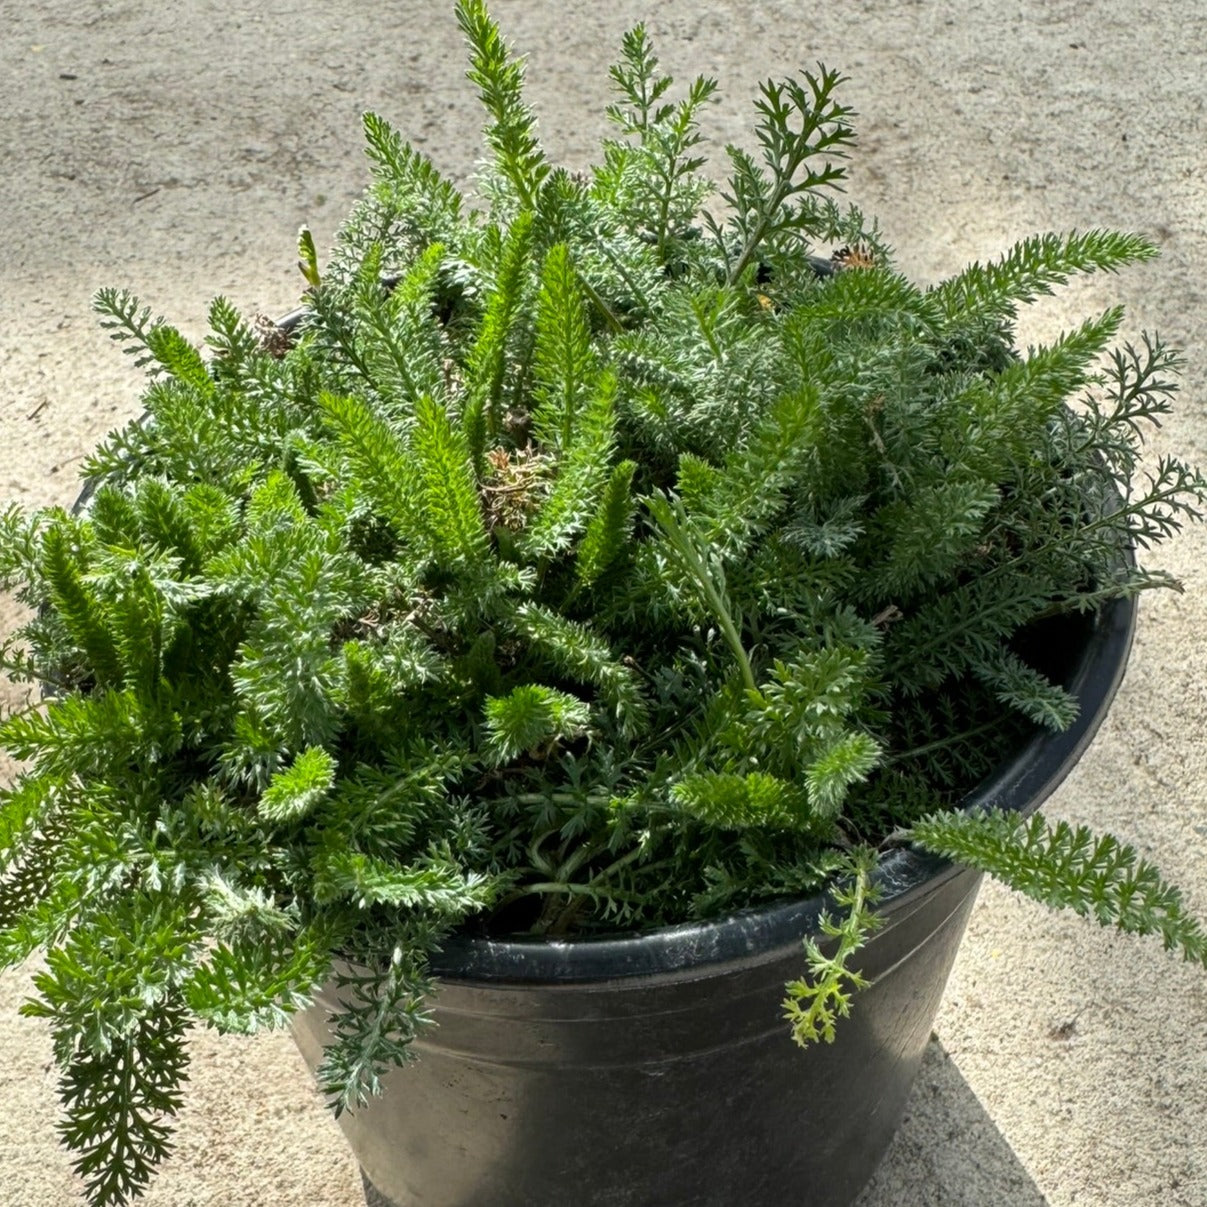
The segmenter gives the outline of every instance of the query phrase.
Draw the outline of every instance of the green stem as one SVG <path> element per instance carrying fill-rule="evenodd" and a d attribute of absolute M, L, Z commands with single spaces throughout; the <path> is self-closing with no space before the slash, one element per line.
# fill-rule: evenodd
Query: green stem
<path fill-rule="evenodd" d="M 634 297 L 639 301 L 647 313 L 651 315 L 656 312 L 646 295 L 639 287 L 629 271 L 628 266 L 617 257 L 609 247 L 605 239 L 597 239 L 595 249 L 601 252 L 622 278 Z M 609 310 L 608 313 L 615 323 L 617 331 L 624 331 L 622 327 Z M 594 297 L 598 300 L 598 295 L 591 291 Z"/>
<path fill-rule="evenodd" d="M 608 325 L 615 334 L 624 334 L 624 329 L 623 325 L 601 296 L 588 281 L 579 275 L 578 282 L 604 317 Z"/>
<path fill-rule="evenodd" d="M 739 666 L 745 686 L 752 692 L 758 690 L 751 663 L 741 640 L 740 633 L 722 593 L 714 579 L 712 572 L 691 538 L 678 523 L 671 505 L 664 497 L 649 500 L 650 509 L 684 566 L 700 588 L 720 627 L 723 635 Z"/>
<path fill-rule="evenodd" d="M 724 359 L 722 350 L 716 340 L 712 324 L 707 320 L 702 306 L 698 299 L 694 297 L 690 301 L 696 318 L 699 329 L 709 346 L 715 360 L 719 365 Z"/>
<path fill-rule="evenodd" d="M 957 734 L 951 735 L 891 756 L 885 760 L 885 765 L 889 765 L 925 755 L 933 752 L 974 738 L 983 734 L 999 729 L 1001 725 L 1000 719 L 996 719 Z"/>
<path fill-rule="evenodd" d="M 727 285 L 731 287 L 736 284 L 747 267 L 766 234 L 773 217 L 783 202 L 794 190 L 792 178 L 800 164 L 804 161 L 808 144 L 799 148 L 786 162 L 765 206 L 760 207 L 759 217 L 741 252 L 737 261 L 727 276 Z"/>

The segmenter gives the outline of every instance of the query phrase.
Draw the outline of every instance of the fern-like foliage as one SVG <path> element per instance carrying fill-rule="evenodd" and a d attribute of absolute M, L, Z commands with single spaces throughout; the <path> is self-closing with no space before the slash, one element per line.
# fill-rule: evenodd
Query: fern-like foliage
<path fill-rule="evenodd" d="M 1036 237 L 927 291 L 901 276 L 873 223 L 833 200 L 853 138 L 839 74 L 824 67 L 760 87 L 752 148 L 731 147 L 719 205 L 702 149 L 715 83 L 700 77 L 677 95 L 641 26 L 623 37 L 600 164 L 575 174 L 548 162 L 523 92 L 523 70 L 480 0 L 456 4 L 486 119 L 487 157 L 469 201 L 382 117 L 363 119 L 372 179 L 325 263 L 307 231 L 299 239 L 305 315 L 287 331 L 213 302 L 206 355 L 126 290 L 97 294 L 101 323 L 147 372 L 143 418 L 108 436 L 84 464 L 90 491 L 75 510 L 0 511 L 0 582 L 31 607 L 31 619 L 0 651 L 5 672 L 48 692 L 0 721 L 0 743 L 28 767 L 0 796 L 0 964 L 48 951 L 31 1011 L 50 1019 L 62 1072 L 64 1132 L 96 1207 L 128 1202 L 169 1148 L 190 1024 L 241 1034 L 281 1025 L 332 976 L 341 1002 L 321 1079 L 336 1110 L 359 1107 L 429 1022 L 428 954 L 456 927 L 559 936 L 668 925 L 828 888 L 832 904 L 784 1007 L 798 1041 L 829 1040 L 860 986 L 859 949 L 877 924 L 874 849 L 902 834 L 1034 893 L 1202 958 L 1203 935 L 1175 892 L 1125 846 L 1068 829 L 945 813 L 1036 729 L 1066 729 L 1078 711 L 1043 638 L 1108 601 L 1176 583 L 1129 558 L 1200 516 L 1207 482 L 1182 460 L 1147 458 L 1143 437 L 1169 410 L 1181 361 L 1154 335 L 1115 347 L 1125 319 L 1113 308 L 1030 350 L 1014 346 L 1017 309 L 1075 273 L 1115 270 L 1155 254 L 1143 238 L 1097 231 Z"/>
<path fill-rule="evenodd" d="M 992 875 L 1016 891 L 1054 909 L 1065 909 L 1128 933 L 1159 936 L 1165 949 L 1179 952 L 1185 960 L 1207 966 L 1207 930 L 1189 913 L 1179 891 L 1163 879 L 1156 866 L 1141 858 L 1135 849 L 1109 834 L 1097 835 L 1084 826 L 1073 827 L 1063 820 L 1051 824 L 1039 813 L 1026 819 L 997 809 L 983 812 L 934 814 L 914 822 L 906 836 L 923 848 Z"/>
<path fill-rule="evenodd" d="M 712 183 L 698 173 L 706 159 L 695 151 L 701 141 L 699 111 L 716 96 L 717 81 L 702 76 L 693 81 L 685 98 L 675 104 L 664 99 L 674 80 L 658 71 L 659 63 L 644 25 L 638 25 L 622 37 L 621 60 L 611 68 L 611 77 L 621 100 L 608 107 L 608 116 L 631 142 L 604 142 L 605 166 L 597 171 L 597 181 L 631 227 L 653 243 L 663 263 L 673 266 L 682 252 L 681 244 L 692 237 L 701 204 L 712 190 Z"/>
<path fill-rule="evenodd" d="M 363 1105 L 381 1090 L 381 1074 L 412 1059 L 411 1040 L 432 1021 L 425 1002 L 432 988 L 421 963 L 415 963 L 410 953 L 430 945 L 435 935 L 411 932 L 400 935 L 401 942 L 392 949 L 384 963 L 376 952 L 370 966 L 342 965 L 336 972 L 334 987 L 340 992 L 341 1011 L 333 1017 L 334 1039 L 326 1051 L 320 1074 L 322 1088 L 337 1115 Z"/>
<path fill-rule="evenodd" d="M 1054 286 L 1064 284 L 1074 272 L 1115 271 L 1126 264 L 1151 259 L 1156 253 L 1152 244 L 1138 235 L 1104 230 L 1093 230 L 1062 237 L 1052 232 L 1020 241 L 1001 258 L 986 265 L 975 263 L 936 288 L 936 296 L 949 314 L 970 313 L 1012 316 L 1018 304 L 1030 302 L 1040 295 L 1052 293 Z"/>
<path fill-rule="evenodd" d="M 769 260 L 791 255 L 793 238 L 799 253 L 799 239 L 816 233 L 821 224 L 816 192 L 843 179 L 844 171 L 829 158 L 843 158 L 854 137 L 847 120 L 853 112 L 834 98 L 843 78 L 838 72 L 821 68 L 817 75 L 806 74 L 803 80 L 767 81 L 760 86 L 761 97 L 756 105 L 760 118 L 756 131 L 762 154 L 763 167 L 749 153 L 732 146 L 727 149 L 733 168 L 725 198 L 734 210 L 729 226 L 739 250 L 731 259 L 723 236 L 729 284 L 738 282 L 762 249 Z M 823 156 L 818 167 L 812 163 Z"/>
<path fill-rule="evenodd" d="M 873 908 L 878 893 L 870 877 L 876 860 L 873 851 L 861 850 L 849 856 L 843 869 L 846 881 L 832 891 L 834 904 L 843 911 L 837 921 L 829 912 L 820 919 L 819 929 L 834 949 L 828 956 L 820 943 L 811 938 L 804 940 L 809 976 L 786 984 L 785 1017 L 790 1024 L 794 1040 L 802 1046 L 819 1041 L 834 1042 L 838 1020 L 849 1015 L 853 993 L 867 986 L 867 981 L 852 963 L 856 954 L 881 922 Z"/>
<path fill-rule="evenodd" d="M 491 18 L 483 0 L 458 0 L 456 12 L 458 21 L 470 47 L 471 59 L 469 78 L 477 87 L 483 104 L 491 120 L 486 131 L 486 141 L 495 155 L 491 179 L 512 195 L 519 208 L 531 210 L 535 205 L 540 187 L 548 174 L 549 167 L 536 135 L 535 120 L 523 99 L 523 65 L 509 54 L 496 25 Z"/>

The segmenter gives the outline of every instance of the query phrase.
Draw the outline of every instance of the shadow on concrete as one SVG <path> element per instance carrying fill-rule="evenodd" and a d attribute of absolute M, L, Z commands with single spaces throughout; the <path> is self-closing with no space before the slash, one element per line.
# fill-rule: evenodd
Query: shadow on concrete
<path fill-rule="evenodd" d="M 932 1037 L 907 1106 L 905 1118 L 880 1168 L 859 1198 L 854 1207 L 987 1207 L 1047 1207 L 1049 1201 L 1031 1178 L 940 1042 Z"/>

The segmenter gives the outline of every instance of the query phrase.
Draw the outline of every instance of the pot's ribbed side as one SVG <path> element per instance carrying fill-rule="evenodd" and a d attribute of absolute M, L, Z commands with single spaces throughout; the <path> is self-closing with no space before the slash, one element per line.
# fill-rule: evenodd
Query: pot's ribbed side
<path fill-rule="evenodd" d="M 371 1184 L 374 1207 L 558 1207 L 567 1202 L 605 1207 L 727 1207 L 792 1202 L 807 1207 L 846 1207 L 875 1170 L 898 1125 L 974 900 L 979 876 L 939 859 L 898 850 L 881 867 L 884 923 L 860 954 L 869 981 L 833 1044 L 795 1048 L 779 1015 L 784 982 L 802 973 L 800 939 L 815 930 L 823 898 L 750 911 L 725 920 L 606 940 L 534 943 L 461 940 L 447 945 L 437 964 L 443 982 L 433 1008 L 439 1025 L 418 1043 L 420 1060 L 387 1076 L 384 1096 L 340 1121 Z M 1058 635 L 1049 660 L 1081 702 L 1081 716 L 1065 735 L 1041 734 L 966 802 L 1032 812 L 1072 769 L 1104 717 L 1124 672 L 1135 616 L 1135 601 L 1118 601 L 1079 634 Z M 312 1066 L 318 1062 L 336 997 L 328 990 L 294 1025 L 298 1043 Z"/>

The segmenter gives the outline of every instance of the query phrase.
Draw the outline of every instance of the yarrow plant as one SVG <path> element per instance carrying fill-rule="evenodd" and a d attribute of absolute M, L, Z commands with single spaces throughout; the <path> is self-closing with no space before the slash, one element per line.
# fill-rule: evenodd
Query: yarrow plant
<path fill-rule="evenodd" d="M 1018 308 L 1079 272 L 1112 271 L 1156 254 L 1144 238 L 1098 230 L 1033 238 L 928 290 L 902 278 L 874 224 L 833 198 L 854 136 L 833 70 L 762 84 L 752 148 L 729 147 L 719 196 L 703 159 L 699 123 L 717 85 L 701 77 L 676 101 L 641 26 L 624 36 L 600 163 L 582 173 L 549 164 L 522 94 L 522 73 L 480 0 L 457 5 L 486 115 L 488 156 L 469 202 L 381 117 L 363 119 L 373 179 L 325 266 L 303 231 L 304 309 L 284 326 L 250 323 L 218 298 L 204 352 L 124 290 L 97 294 L 100 321 L 148 373 L 143 417 L 109 436 L 85 463 L 86 493 L 77 509 L 7 510 L 0 521 L 0 576 L 33 616 L 2 653 L 6 671 L 43 690 L 2 722 L 0 741 L 26 767 L 0 797 L 0 961 L 47 952 L 26 1012 L 49 1020 L 62 1073 L 63 1132 L 95 1207 L 128 1202 L 168 1150 L 194 1024 L 242 1034 L 282 1024 L 334 973 L 346 1001 L 321 1076 L 336 1111 L 362 1104 L 428 1021 L 428 954 L 452 930 L 555 936 L 655 927 L 832 888 L 833 911 L 784 1000 L 796 1040 L 831 1039 L 859 989 L 858 950 L 875 924 L 878 853 L 907 841 L 987 872 L 1037 899 L 1143 934 L 1203 964 L 1207 941 L 1177 893 L 1127 845 L 1061 824 L 952 807 L 1037 728 L 1066 729 L 1078 701 L 1020 652 L 1019 635 L 1038 623 L 1176 582 L 1129 558 L 1197 517 L 1207 482 L 1177 459 L 1142 465 L 1142 433 L 1169 409 L 1179 358 L 1154 337 L 1115 347 L 1123 313 L 1113 308 L 1024 355 L 1012 342 Z"/>

